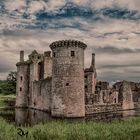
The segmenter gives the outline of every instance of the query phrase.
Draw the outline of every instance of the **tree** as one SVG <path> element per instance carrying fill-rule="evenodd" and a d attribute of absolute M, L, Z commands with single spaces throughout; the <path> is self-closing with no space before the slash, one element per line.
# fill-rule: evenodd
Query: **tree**
<path fill-rule="evenodd" d="M 17 72 L 10 72 L 7 77 L 7 81 L 11 82 L 16 83 L 16 78 Z"/>
<path fill-rule="evenodd" d="M 17 72 L 10 72 L 7 77 L 7 82 L 9 87 L 7 88 L 9 92 L 14 93 L 16 93 L 16 80 Z"/>
<path fill-rule="evenodd" d="M 0 81 L 0 93 L 5 94 L 13 94 L 14 93 L 15 95 L 16 91 L 16 72 L 10 72 L 7 77 L 7 80 Z"/>

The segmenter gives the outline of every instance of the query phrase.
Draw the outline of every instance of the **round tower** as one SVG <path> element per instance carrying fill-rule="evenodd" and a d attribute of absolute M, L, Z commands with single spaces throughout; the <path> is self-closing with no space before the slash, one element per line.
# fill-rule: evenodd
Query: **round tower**
<path fill-rule="evenodd" d="M 29 63 L 28 61 L 24 61 L 24 51 L 21 51 L 20 54 L 20 62 L 19 62 L 16 64 L 17 68 L 17 75 L 16 90 L 16 107 L 28 107 L 28 100 L 29 84 Z"/>
<path fill-rule="evenodd" d="M 59 41 L 53 42 L 50 46 L 50 47 L 52 51 L 52 98 L 52 107 L 51 112 L 52 116 L 57 117 L 84 117 L 85 115 L 85 103 L 84 82 L 84 51 L 87 46 L 83 43 L 79 41 L 71 40 L 61 40 L 63 41 Z"/>

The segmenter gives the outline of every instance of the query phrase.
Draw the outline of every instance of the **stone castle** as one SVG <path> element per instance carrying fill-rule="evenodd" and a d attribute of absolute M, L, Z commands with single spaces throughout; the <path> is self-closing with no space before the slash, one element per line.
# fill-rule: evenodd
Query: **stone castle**
<path fill-rule="evenodd" d="M 90 67 L 85 69 L 84 66 L 84 52 L 87 46 L 87 45 L 82 42 L 74 40 L 64 40 L 60 41 L 57 41 L 50 44 L 51 51 L 44 52 L 44 54 L 39 54 L 35 49 L 29 56 L 29 60 L 24 61 L 24 51 L 20 51 L 20 62 L 17 63 L 17 76 L 16 99 L 16 107 L 29 108 L 37 109 L 46 111 L 50 112 L 52 117 L 71 117 L 69 118 L 78 117 L 83 117 L 88 114 L 114 111 L 131 109 L 140 108 L 140 84 L 138 83 L 124 81 L 116 83 L 110 89 L 109 83 L 102 81 L 97 81 L 96 79 L 97 77 L 95 65 L 95 55 L 96 54 L 92 53 L 92 58 Z"/>

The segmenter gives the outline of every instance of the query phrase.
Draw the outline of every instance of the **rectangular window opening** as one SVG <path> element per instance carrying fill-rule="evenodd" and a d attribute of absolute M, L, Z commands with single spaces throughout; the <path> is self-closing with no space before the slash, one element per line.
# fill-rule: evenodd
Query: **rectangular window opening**
<path fill-rule="evenodd" d="M 66 83 L 66 86 L 69 86 L 69 83 Z"/>
<path fill-rule="evenodd" d="M 71 56 L 75 57 L 73 56 L 75 56 L 75 51 L 71 51 Z"/>
<path fill-rule="evenodd" d="M 85 75 L 85 79 L 87 79 L 87 75 Z"/>
<path fill-rule="evenodd" d="M 114 100 L 114 103 L 116 103 L 116 97 Z"/>
<path fill-rule="evenodd" d="M 85 92 L 88 92 L 88 86 L 86 84 L 85 88 Z"/>
<path fill-rule="evenodd" d="M 22 88 L 20 86 L 20 91 L 22 91 Z"/>

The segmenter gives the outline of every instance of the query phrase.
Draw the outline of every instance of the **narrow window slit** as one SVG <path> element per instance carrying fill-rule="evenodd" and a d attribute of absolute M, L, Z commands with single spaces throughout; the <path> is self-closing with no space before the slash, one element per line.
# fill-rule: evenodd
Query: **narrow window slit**
<path fill-rule="evenodd" d="M 20 86 L 20 91 L 22 91 L 22 88 Z"/>

